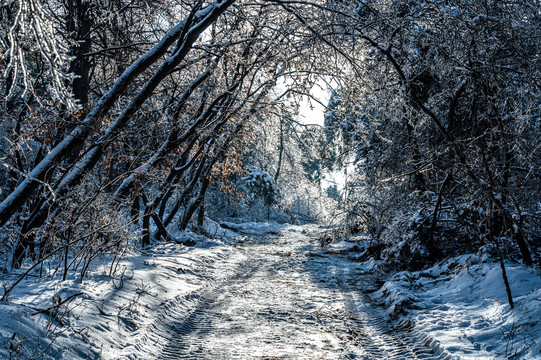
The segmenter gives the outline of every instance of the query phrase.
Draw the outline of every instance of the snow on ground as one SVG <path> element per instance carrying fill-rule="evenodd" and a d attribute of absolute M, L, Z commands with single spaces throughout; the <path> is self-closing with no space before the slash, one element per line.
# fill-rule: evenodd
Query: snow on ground
<path fill-rule="evenodd" d="M 332 351 L 366 354 L 371 359 L 409 359 L 403 353 L 425 351 L 428 343 L 435 358 L 484 359 L 541 359 L 541 278 L 538 270 L 511 263 L 506 264 L 516 309 L 509 308 L 499 266 L 485 256 L 465 255 L 448 260 L 423 271 L 397 273 L 384 283 L 375 281 L 385 276 L 378 271 L 379 261 L 371 260 L 366 253 L 368 238 L 359 236 L 320 247 L 319 238 L 326 238 L 326 230 L 313 226 L 296 226 L 273 223 L 224 223 L 222 227 L 209 220 L 205 228 L 207 237 L 188 231 L 171 234 L 178 242 L 159 243 L 138 253 L 129 254 L 120 263 L 115 276 L 107 276 L 110 259 L 102 259 L 81 284 L 74 276 L 63 282 L 37 278 L 38 273 L 34 272 L 16 288 L 9 302 L 0 303 L 0 359 L 28 359 L 45 352 L 45 359 L 123 359 L 156 358 L 175 342 L 175 331 L 194 337 L 197 324 L 179 324 L 180 319 L 205 318 L 203 306 L 232 310 L 230 318 L 245 317 L 252 322 L 260 315 L 266 300 L 302 293 L 304 306 L 308 306 L 310 297 L 303 289 L 311 289 L 320 299 L 333 298 L 330 304 L 321 303 L 310 313 L 287 314 L 279 312 L 273 315 L 294 334 L 299 334 L 290 326 L 296 321 L 315 337 L 305 339 L 313 351 L 327 351 L 329 359 L 341 357 Z M 277 275 L 269 284 L 284 286 L 279 294 L 268 293 L 268 298 L 257 301 L 256 294 L 271 290 L 263 285 L 264 277 Z M 62 313 L 54 314 L 39 311 L 70 298 Z M 228 302 L 226 292 L 245 294 L 245 303 Z M 227 329 L 214 324 L 219 330 L 217 339 L 227 344 Z M 251 333 L 249 339 L 263 353 L 258 333 Z M 245 314 L 249 298 L 257 312 Z M 321 335 L 312 323 L 328 324 Z M 242 286 L 245 276 L 253 288 L 250 293 Z M 280 305 L 292 306 L 299 302 L 292 297 Z M 374 307 L 366 302 L 367 296 L 382 307 Z M 189 247 L 181 245 L 191 239 L 197 246 Z M 259 236 L 260 243 L 254 244 L 249 236 Z M 274 326 L 269 322 L 269 335 Z M 385 318 L 392 322 L 385 325 Z"/>
<path fill-rule="evenodd" d="M 283 229 L 288 226 L 292 229 L 294 228 L 291 225 L 279 224 L 273 221 L 269 222 L 248 222 L 242 223 L 224 222 L 223 221 L 221 225 L 229 229 L 245 234 L 254 235 L 277 234 Z"/>
<path fill-rule="evenodd" d="M 400 321 L 415 332 L 427 334 L 436 341 L 448 352 L 462 359 L 541 359 L 541 277 L 539 271 L 525 266 L 506 262 L 506 268 L 515 305 L 515 309 L 510 309 L 499 264 L 493 259 L 489 262 L 486 257 L 482 260 L 478 255 L 470 254 L 453 258 L 438 264 L 425 271 L 397 273 L 372 297 L 385 305 L 389 317 Z"/>
<path fill-rule="evenodd" d="M 120 263 L 116 275 L 108 276 L 111 258 L 106 257 L 97 262 L 90 274 L 81 283 L 72 276 L 63 282 L 47 279 L 37 279 L 39 269 L 32 273 L 16 287 L 9 301 L 0 304 L 0 359 L 29 359 L 44 353 L 44 358 L 65 359 L 116 359 L 130 352 L 130 348 L 148 340 L 151 335 L 153 322 L 171 307 L 189 306 L 189 295 L 207 286 L 211 280 L 215 281 L 227 276 L 233 266 L 243 259 L 243 254 L 226 245 L 235 242 L 239 235 L 221 227 L 209 220 L 205 230 L 214 238 L 208 238 L 189 231 L 174 233 L 177 243 L 160 243 L 139 253 L 126 256 Z M 37 313 L 41 309 L 47 309 L 55 303 L 81 292 L 68 303 L 64 311 L 52 318 L 45 313 Z M 192 239 L 197 245 L 189 248 L 180 243 Z M 16 279 L 12 276 L 2 280 L 5 284 Z M 160 344 L 156 343 L 151 350 L 159 350 Z"/>
<path fill-rule="evenodd" d="M 365 252 L 369 242 L 368 238 L 362 235 L 329 244 L 326 251 L 332 253 L 344 253 L 348 259 L 358 263 L 360 274 L 376 276 L 376 283 L 382 279 L 388 280 L 374 293 L 374 288 L 363 289 L 371 299 L 381 306 L 390 325 L 407 331 L 413 336 L 421 337 L 444 350 L 453 357 L 460 359 L 521 359 L 528 360 L 541 359 L 541 274 L 539 270 L 507 261 L 505 265 L 515 306 L 512 310 L 509 306 L 499 263 L 486 254 L 481 255 L 467 254 L 449 259 L 423 271 L 411 272 L 405 271 L 389 276 L 378 271 L 381 261 L 372 260 Z"/>

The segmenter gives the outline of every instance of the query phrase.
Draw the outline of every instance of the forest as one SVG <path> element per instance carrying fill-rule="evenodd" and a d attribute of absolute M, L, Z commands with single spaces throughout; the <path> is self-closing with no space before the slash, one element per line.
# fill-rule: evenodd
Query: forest
<path fill-rule="evenodd" d="M 487 253 L 502 278 L 509 307 L 514 308 L 514 294 L 505 269 L 515 263 L 540 276 L 541 253 L 541 3 L 537 0 L 193 0 L 2 0 L 0 4 L 0 264 L 3 302 L 13 301 L 17 287 L 28 281 L 85 281 L 98 264 L 106 263 L 113 278 L 125 256 L 164 243 L 179 243 L 189 248 L 197 243 L 178 236 L 185 230 L 211 238 L 209 223 L 226 225 L 249 221 L 299 225 L 319 224 L 330 230 L 321 237 L 322 246 L 363 234 L 366 239 L 364 260 L 377 260 L 379 272 L 420 271 L 447 259 L 466 254 Z M 322 109 L 322 122 L 302 116 L 309 107 Z M 328 96 L 314 96 L 316 88 Z"/>

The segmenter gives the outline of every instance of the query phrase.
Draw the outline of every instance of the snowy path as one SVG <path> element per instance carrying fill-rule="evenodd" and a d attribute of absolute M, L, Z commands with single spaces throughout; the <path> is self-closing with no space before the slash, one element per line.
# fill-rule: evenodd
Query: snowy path
<path fill-rule="evenodd" d="M 286 226 L 273 223 L 230 224 L 249 235 L 240 240 L 237 233 L 214 228 L 215 240 L 189 232 L 181 233 L 178 238 L 197 240 L 197 246 L 189 248 L 173 242 L 160 243 L 122 260 L 115 276 L 106 276 L 111 263 L 99 264 L 82 284 L 74 278 L 64 282 L 25 280 L 18 287 L 12 301 L 0 304 L 0 359 L 11 358 L 12 348 L 1 344 L 23 344 L 17 351 L 20 359 L 29 358 L 47 349 L 48 359 L 156 360 L 161 359 L 393 359 L 493 359 L 514 358 L 527 360 L 540 359 L 539 332 L 539 304 L 541 284 L 538 270 L 511 263 L 507 264 L 517 308 L 509 311 L 498 265 L 482 261 L 473 254 L 458 256 L 421 272 L 396 273 L 375 293 L 369 296 L 362 293 L 375 289 L 374 261 L 359 262 L 364 237 L 347 239 L 320 249 L 318 238 L 323 230 L 315 226 Z M 33 310 L 47 308 L 55 296 L 67 297 L 83 291 L 70 305 L 64 315 L 70 326 L 56 328 L 55 339 L 51 347 L 48 317 Z M 397 323 L 390 325 L 382 319 L 391 314 L 399 314 L 403 302 L 416 305 Z M 388 307 L 377 307 L 367 298 L 374 299 Z"/>
<path fill-rule="evenodd" d="M 360 275 L 352 268 L 353 264 L 335 255 L 326 256 L 317 251 L 317 240 L 291 228 L 287 229 L 280 235 L 258 237 L 237 246 L 245 255 L 244 260 L 235 265 L 231 275 L 197 294 L 189 311 L 183 307 L 178 308 L 178 313 L 173 309 L 168 318 L 177 320 L 165 325 L 166 337 L 162 353 L 156 355 L 156 359 L 387 359 L 444 359 L 449 357 L 431 345 L 429 339 L 385 331 L 383 321 L 378 320 L 378 311 L 365 304 L 358 290 Z"/>

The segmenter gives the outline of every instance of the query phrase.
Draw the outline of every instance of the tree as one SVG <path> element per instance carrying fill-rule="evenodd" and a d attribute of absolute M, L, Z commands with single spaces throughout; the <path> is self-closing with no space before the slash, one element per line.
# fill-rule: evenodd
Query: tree
<path fill-rule="evenodd" d="M 355 51 L 342 49 L 354 75 L 350 83 L 341 87 L 340 98 L 343 116 L 338 120 L 342 129 L 353 130 L 353 141 L 361 171 L 373 199 L 363 206 L 371 218 L 379 218 L 388 229 L 398 230 L 387 237 L 391 243 L 410 227 L 416 225 L 417 236 L 432 258 L 442 256 L 451 239 L 457 236 L 471 245 L 487 236 L 486 225 L 492 213 L 489 208 L 497 209 L 498 234 L 513 240 L 525 264 L 532 265 L 531 247 L 526 239 L 535 237 L 535 229 L 526 227 L 520 214 L 533 212 L 538 198 L 534 177 L 526 178 L 524 173 L 537 173 L 539 164 L 537 156 L 526 158 L 518 154 L 537 153 L 527 142 L 531 133 L 536 133 L 534 105 L 539 102 L 538 63 L 534 59 L 538 52 L 528 39 L 539 35 L 539 18 L 532 9 L 540 7 L 536 2 L 523 1 L 505 5 L 496 3 L 455 1 L 438 4 L 370 1 L 360 5 L 355 2 L 334 2 L 326 5 L 333 20 L 327 41 L 335 43 L 347 41 Z M 399 214 L 404 214 L 405 227 L 388 226 Z M 416 213 L 422 214 L 413 222 L 406 219 Z M 382 218 L 376 209 L 383 209 L 386 213 Z M 300 8 L 291 8 L 298 14 L 302 14 Z M 350 139 L 342 139 L 346 146 Z"/>
<path fill-rule="evenodd" d="M 234 1 L 220 1 L 204 6 L 200 3 L 174 5 L 166 0 L 152 2 L 154 22 L 141 22 L 144 10 L 132 2 L 116 2 L 108 8 L 98 1 L 38 2 L 45 15 L 35 13 L 22 2 L 13 2 L 30 18 L 37 16 L 56 32 L 42 41 L 55 38 L 66 57 L 65 64 L 52 63 L 44 72 L 63 74 L 65 81 L 57 83 L 74 98 L 55 111 L 55 98 L 35 90 L 27 99 L 24 92 L 15 94 L 24 102 L 16 129 L 21 129 L 35 118 L 46 124 L 33 109 L 55 118 L 54 137 L 44 140 L 31 130 L 28 136 L 17 130 L 14 138 L 33 144 L 26 151 L 35 158 L 31 161 L 15 147 L 9 149 L 15 156 L 5 159 L 4 164 L 11 169 L 12 187 L 2 194 L 0 209 L 0 223 L 20 234 L 14 248 L 12 265 L 19 268 L 26 254 L 39 257 L 63 244 L 72 244 L 69 238 L 86 236 L 84 226 L 76 226 L 76 219 L 91 218 L 95 204 L 100 204 L 107 211 L 135 222 L 141 217 L 143 245 L 150 242 L 150 222 L 154 222 L 159 230 L 158 235 L 170 239 L 166 228 L 180 213 L 180 227 L 185 228 L 198 207 L 202 209 L 213 169 L 224 158 L 255 116 L 277 106 L 272 90 L 280 76 L 284 76 L 294 58 L 285 48 L 291 44 L 299 25 L 282 18 L 278 27 L 263 25 L 277 19 L 277 12 L 265 6 L 250 8 L 243 4 L 234 5 Z M 39 46 L 41 39 L 37 35 L 31 39 L 37 43 L 38 54 L 49 55 L 53 50 Z M 26 54 L 12 65 L 27 68 L 30 55 Z M 48 234 L 65 234 L 61 243 L 50 240 L 59 236 L 42 236 L 46 228 Z M 22 26 L 9 27 L 14 39 L 21 35 Z M 14 77 L 22 88 L 28 88 L 27 79 Z M 37 76 L 34 80 L 46 87 L 49 83 Z M 178 22 L 173 15 L 183 14 L 185 20 Z M 80 208 L 69 206 L 73 201 L 84 205 Z M 50 108 L 42 107 L 45 98 L 51 104 Z M 102 232 L 103 238 L 106 243 L 109 236 Z M 12 86 L 4 89 L 11 95 Z"/>
<path fill-rule="evenodd" d="M 6 75 L 3 84 L 1 163 L 9 171 L 1 173 L 0 226 L 16 238 L 12 266 L 19 267 L 27 254 L 41 258 L 65 245 L 65 260 L 73 238 L 85 239 L 94 232 L 103 249 L 120 229 L 112 225 L 114 216 L 122 220 L 117 223 L 141 228 L 143 244 L 151 242 L 152 221 L 158 229 L 156 237 L 172 238 L 167 232 L 175 218 L 184 230 L 198 209 L 203 219 L 205 202 L 218 200 L 219 186 L 232 181 L 220 167 L 236 154 L 243 167 L 267 172 L 275 185 L 261 189 L 263 203 L 276 205 L 276 188 L 280 188 L 281 209 L 295 208 L 298 216 L 321 217 L 328 205 L 322 183 L 326 169 L 347 169 L 349 179 L 341 207 L 354 224 L 360 222 L 378 239 L 392 246 L 404 235 L 435 260 L 461 246 L 475 247 L 486 238 L 500 246 L 511 238 L 525 264 L 532 265 L 532 242 L 539 230 L 539 190 L 538 111 L 540 99 L 538 49 L 530 40 L 539 37 L 538 3 L 528 0 L 505 4 L 457 1 L 438 3 L 328 1 L 303 2 L 275 0 L 260 2 L 225 0 L 209 2 L 144 1 L 11 1 L 1 8 L 3 36 L 0 69 Z M 296 120 L 300 96 L 310 96 L 311 87 L 320 82 L 332 84 L 335 89 L 327 108 L 325 130 L 303 125 Z M 96 218 L 97 205 L 111 215 L 101 228 L 83 225 Z M 80 249 L 101 249 L 79 241 Z"/>
<path fill-rule="evenodd" d="M 127 69 L 93 107 L 79 125 L 53 147 L 49 153 L 41 159 L 11 194 L 6 197 L 0 206 L 0 223 L 4 224 L 34 195 L 40 184 L 50 181 L 54 177 L 58 179 L 55 185 L 47 186 L 51 191 L 50 195 L 40 198 L 31 205 L 29 217 L 22 226 L 22 237 L 15 248 L 14 266 L 18 266 L 26 249 L 33 243 L 30 233 L 42 224 L 58 205 L 59 198 L 68 194 L 98 163 L 107 149 L 118 137 L 119 132 L 125 127 L 130 119 L 143 105 L 163 79 L 174 71 L 177 66 L 186 56 L 201 33 L 217 19 L 233 2 L 219 2 L 200 10 L 197 3 L 186 19 L 171 30 L 150 50 Z M 85 154 L 72 166 L 64 170 L 60 169 L 61 162 L 81 146 L 81 142 L 89 138 L 98 124 L 136 77 L 151 66 L 166 53 L 171 45 L 174 45 L 171 52 L 162 64 L 112 122 L 105 121 L 105 127 L 99 136 L 93 138 Z M 55 170 L 60 170 L 58 176 L 53 175 Z"/>
<path fill-rule="evenodd" d="M 252 201 L 255 201 L 259 197 L 267 208 L 267 219 L 270 220 L 270 207 L 278 202 L 279 194 L 278 188 L 277 188 L 273 177 L 266 172 L 255 169 L 248 169 L 247 175 L 241 178 L 240 181 L 242 185 L 246 190 L 246 192 Z"/>

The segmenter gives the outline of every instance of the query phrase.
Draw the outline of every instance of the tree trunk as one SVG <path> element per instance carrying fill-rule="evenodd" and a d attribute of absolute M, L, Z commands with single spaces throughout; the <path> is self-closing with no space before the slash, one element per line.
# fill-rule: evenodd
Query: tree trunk
<path fill-rule="evenodd" d="M 276 183 L 280 174 L 282 161 L 283 157 L 284 145 L 283 123 L 283 119 L 281 117 L 280 122 L 280 137 L 279 150 L 279 154 L 276 172 L 274 178 L 274 180 Z"/>
<path fill-rule="evenodd" d="M 99 140 L 101 144 L 106 144 L 108 140 L 124 126 L 128 120 L 150 95 L 156 86 L 173 70 L 189 51 L 201 33 L 217 19 L 236 0 L 221 0 L 211 4 L 177 25 L 164 36 L 160 42 L 130 66 L 118 79 L 115 83 L 90 111 L 82 123 L 78 126 L 57 145 L 48 154 L 30 173 L 26 178 L 0 205 L 0 226 L 4 225 L 35 191 L 48 172 L 69 156 L 81 143 L 85 141 L 103 115 L 109 110 L 131 82 L 141 73 L 161 58 L 169 49 L 171 45 L 177 42 L 177 46 L 158 71 L 147 84 L 131 102 L 120 117 L 106 130 L 106 136 Z M 69 177 L 78 179 L 97 162 L 88 159 L 83 161 L 85 166 Z M 93 151 L 94 155 L 102 151 Z"/>
<path fill-rule="evenodd" d="M 199 208 L 198 216 L 197 220 L 197 224 L 200 228 L 201 227 L 204 225 L 205 211 L 205 206 L 204 197 Z"/>
<path fill-rule="evenodd" d="M 500 265 L 503 279 L 510 307 L 512 310 L 514 307 L 514 303 L 511 291 L 510 286 L 506 272 L 504 261 L 499 242 L 496 237 L 494 233 L 494 227 L 492 221 L 493 205 L 491 201 L 489 204 L 489 214 L 488 219 L 489 235 L 488 233 L 490 239 L 494 244 L 497 250 Z"/>
<path fill-rule="evenodd" d="M 69 47 L 69 55 L 73 57 L 70 64 L 69 73 L 75 74 L 71 86 L 74 97 L 84 108 L 88 104 L 89 84 L 89 72 L 91 67 L 88 56 L 84 56 L 91 51 L 91 34 L 94 21 L 92 14 L 90 14 L 90 9 L 91 3 L 87 1 L 77 0 L 70 0 L 69 5 L 68 14 L 66 20 L 68 34 L 75 34 L 75 38 L 71 40 L 73 44 Z"/>
<path fill-rule="evenodd" d="M 199 194 L 197 198 L 191 202 L 188 206 L 181 222 L 179 226 L 179 230 L 185 230 L 192 216 L 197 209 L 202 204 L 206 192 L 210 183 L 209 177 L 205 176 L 203 180 Z"/>

